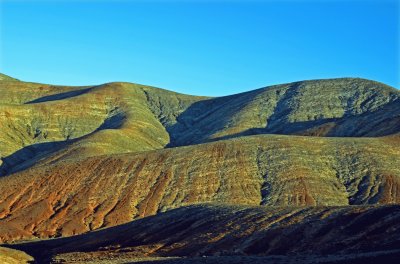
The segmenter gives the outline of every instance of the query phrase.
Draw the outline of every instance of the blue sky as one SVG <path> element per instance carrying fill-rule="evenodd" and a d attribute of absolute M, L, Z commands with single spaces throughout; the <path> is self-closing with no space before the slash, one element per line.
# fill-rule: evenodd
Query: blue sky
<path fill-rule="evenodd" d="M 360 77 L 377 80 L 399 88 L 399 2 L 394 0 L 358 1 L 175 1 L 16 1 L 0 0 L 1 23 L 0 45 L 0 71 L 4 73 L 23 80 L 55 84 L 78 85 L 98 84 L 113 81 L 126 81 L 156 86 L 188 94 L 209 95 L 227 95 L 274 84 L 310 79 L 341 77 Z"/>

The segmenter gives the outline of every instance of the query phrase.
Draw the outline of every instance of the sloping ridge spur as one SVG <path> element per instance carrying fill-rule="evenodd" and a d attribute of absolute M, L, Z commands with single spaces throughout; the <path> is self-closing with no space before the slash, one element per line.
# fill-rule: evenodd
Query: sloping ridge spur
<path fill-rule="evenodd" d="M 116 263 L 157 258 L 166 263 L 192 258 L 193 263 L 208 263 L 202 256 L 210 256 L 215 263 L 265 262 L 321 262 L 391 260 L 398 256 L 399 242 L 400 161 L 400 92 L 392 87 L 373 81 L 356 78 L 347 78 L 304 81 L 267 87 L 239 94 L 217 98 L 185 95 L 157 88 L 137 84 L 118 82 L 92 86 L 72 87 L 23 82 L 0 74 L 0 142 L 0 198 L 0 241 L 15 244 L 3 244 L 28 253 L 41 263 L 80 262 L 111 260 L 114 255 Z M 43 241 L 21 243 L 31 239 Z"/>

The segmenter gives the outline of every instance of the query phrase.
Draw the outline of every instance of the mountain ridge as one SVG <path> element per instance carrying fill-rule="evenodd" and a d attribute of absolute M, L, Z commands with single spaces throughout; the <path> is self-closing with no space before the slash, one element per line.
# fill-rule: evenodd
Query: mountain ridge
<path fill-rule="evenodd" d="M 194 144 L 256 134 L 283 134 L 321 136 L 382 136 L 398 133 L 400 129 L 400 92 L 388 86 L 373 86 L 381 84 L 361 79 L 330 79 L 321 81 L 308 81 L 272 86 L 230 96 L 215 98 L 189 96 L 151 87 L 118 82 L 89 87 L 76 87 L 42 86 L 35 84 L 42 96 L 26 97 L 32 83 L 13 82 L 0 88 L 5 95 L 0 103 L 0 117 L 5 125 L 3 134 L 8 135 L 1 140 L 15 145 L 8 149 L 0 148 L 0 159 L 3 163 L 0 173 L 5 174 L 15 171 L 14 164 L 21 163 L 19 151 L 28 146 L 28 150 L 22 153 L 36 153 L 36 147 L 31 151 L 29 146 L 47 142 L 77 140 L 82 137 L 98 139 L 86 140 L 98 142 L 104 138 L 101 134 L 118 134 L 123 144 L 119 147 L 114 143 L 108 146 L 108 150 L 101 149 L 93 143 L 87 142 L 92 153 L 102 152 L 106 154 L 115 147 L 115 152 L 131 152 Z M 334 90 L 333 102 L 318 98 L 309 93 L 323 94 L 327 91 L 314 91 L 314 85 L 320 86 L 319 90 L 327 90 L 326 86 Z M 77 116 L 71 103 L 77 104 L 93 116 Z M 356 90 L 351 94 L 345 94 L 348 85 L 358 85 L 359 81 L 363 86 L 361 91 Z M 63 108 L 67 111 L 65 116 L 60 116 L 57 112 L 52 113 L 54 108 Z M 9 136 L 15 129 L 19 132 L 18 138 Z M 26 90 L 13 94 L 15 86 Z M 25 112 L 39 112 L 31 116 L 23 116 Z M 25 99 L 17 104 L 14 96 Z M 278 101 L 275 93 L 283 93 Z M 141 112 L 132 117 L 132 111 Z M 15 119 L 10 112 L 18 113 Z M 312 98 L 304 102 L 302 98 Z M 299 96 L 294 96 L 299 93 L 306 93 Z M 48 122 L 48 128 L 44 127 Z M 136 138 L 132 138 L 133 132 Z"/>
<path fill-rule="evenodd" d="M 322 210 L 337 212 L 337 218 L 324 222 L 326 232 L 331 233 L 347 219 L 345 211 L 351 214 L 365 209 L 385 220 L 383 212 L 396 213 L 400 202 L 400 91 L 378 82 L 357 78 L 329 79 L 303 81 L 271 86 L 237 94 L 220 97 L 191 96 L 153 87 L 123 82 L 115 82 L 91 86 L 69 87 L 17 81 L 0 81 L 0 143 L 0 167 L 0 242 L 17 243 L 15 247 L 37 257 L 33 244 L 21 245 L 19 241 L 71 237 L 72 241 L 79 235 L 96 238 L 98 229 L 119 230 L 121 224 L 133 225 L 148 221 L 152 223 L 168 214 L 179 223 L 185 217 L 169 212 L 197 212 L 204 217 L 209 213 L 218 219 L 230 215 L 225 221 L 243 221 L 248 218 L 237 220 L 232 205 L 250 207 L 248 217 L 279 207 L 299 215 L 297 230 L 307 226 L 308 220 L 323 214 Z M 117 252 L 112 249 L 94 248 L 92 253 L 79 255 L 75 250 L 46 257 L 69 259 L 70 254 L 83 258 Z M 129 252 L 144 250 L 139 256 L 164 257 L 159 254 L 153 254 L 164 239 L 151 246 L 137 245 L 123 249 Z M 237 243 L 238 249 L 265 231 L 250 225 L 244 235 L 249 239 Z M 209 210 L 201 211 L 195 204 L 220 204 L 221 211 Z M 207 248 L 214 249 L 212 255 L 225 253 L 225 249 L 210 242 Z M 284 220 L 274 235 L 291 231 Z M 354 249 L 369 235 L 360 230 Z M 399 230 L 394 222 L 388 222 L 382 229 Z M 323 250 L 321 245 L 310 240 L 307 245 Z M 217 230 L 212 226 L 204 226 L 204 232 L 211 233 Z M 306 246 L 297 248 L 299 254 L 306 254 Z M 392 254 L 393 243 L 382 254 Z M 376 236 L 377 241 L 383 241 L 385 233 Z M 316 235 L 315 240 L 324 241 L 323 235 Z M 179 240 L 170 244 L 179 249 Z M 43 242 L 49 250 L 52 242 Z M 340 250 L 333 250 L 331 254 L 340 254 Z M 193 241 L 200 241 L 203 237 L 197 236 Z M 255 247 L 248 255 L 254 257 Z M 166 257 L 177 257 L 174 252 Z M 182 256 L 192 256 L 186 251 Z M 352 252 L 345 252 L 351 258 Z"/>

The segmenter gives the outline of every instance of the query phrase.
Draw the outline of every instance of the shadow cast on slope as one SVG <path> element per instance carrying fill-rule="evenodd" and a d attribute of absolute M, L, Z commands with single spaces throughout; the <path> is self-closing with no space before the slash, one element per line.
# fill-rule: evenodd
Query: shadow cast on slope
<path fill-rule="evenodd" d="M 39 143 L 27 146 L 21 149 L 6 157 L 2 158 L 3 163 L 0 166 L 0 176 L 5 176 L 12 173 L 15 173 L 33 166 L 37 162 L 55 152 L 65 148 L 74 143 L 78 141 L 88 137 L 99 131 L 109 129 L 116 129 L 120 128 L 123 124 L 126 118 L 123 112 L 116 111 L 106 118 L 100 126 L 92 132 L 81 137 L 72 139 L 68 139 L 61 141 Z"/>
<path fill-rule="evenodd" d="M 177 123 L 171 126 L 166 128 L 170 136 L 170 143 L 166 146 L 167 148 L 222 140 L 245 136 L 264 134 L 277 134 L 290 135 L 314 127 L 323 125 L 338 120 L 337 118 L 330 118 L 290 123 L 285 119 L 290 112 L 290 99 L 296 96 L 299 92 L 302 82 L 294 82 L 289 85 L 286 91 L 278 101 L 273 113 L 265 122 L 267 127 L 256 127 L 246 129 L 240 132 L 219 137 L 211 138 L 212 134 L 222 130 L 231 122 L 233 115 L 251 103 L 256 97 L 265 92 L 268 87 L 262 88 L 248 92 L 229 96 L 214 98 L 196 102 L 186 109 L 182 114 L 177 117 Z"/>
<path fill-rule="evenodd" d="M 243 93 L 227 96 L 208 99 L 196 102 L 191 105 L 176 118 L 177 122 L 171 126 L 165 127 L 170 136 L 170 141 L 166 148 L 176 147 L 185 145 L 202 143 L 205 138 L 219 129 L 224 127 L 230 120 L 233 114 L 240 109 L 244 107 L 260 94 L 264 92 L 266 87 Z"/>
<path fill-rule="evenodd" d="M 294 103 L 291 99 L 296 97 L 301 86 L 301 82 L 295 82 L 290 85 L 284 95 L 279 99 L 272 115 L 265 121 L 266 127 L 260 127 L 248 128 L 240 132 L 213 138 L 212 135 L 216 133 L 224 130 L 236 112 L 248 104 L 261 93 L 266 90 L 263 88 L 242 94 L 205 100 L 193 104 L 177 117 L 177 123 L 171 126 L 166 128 L 170 136 L 170 143 L 166 146 L 167 148 L 215 141 L 229 139 L 244 136 L 264 134 L 293 135 L 339 137 L 343 137 L 386 136 L 400 132 L 400 100 L 395 100 L 382 105 L 378 108 L 374 110 L 367 110 L 361 113 L 354 113 L 347 109 L 342 117 L 332 118 L 321 116 L 317 118 L 304 121 L 292 122 L 288 121 L 288 116 L 291 112 L 290 105 Z M 373 97 L 367 100 L 371 100 L 375 97 Z M 351 100 L 348 104 L 352 104 Z"/>
<path fill-rule="evenodd" d="M 89 87 L 91 88 L 86 88 L 78 90 L 70 91 L 67 92 L 50 95 L 35 99 L 31 101 L 24 103 L 27 104 L 31 104 L 40 103 L 44 102 L 61 100 L 77 96 L 90 92 L 93 88 L 94 87 Z"/>
<path fill-rule="evenodd" d="M 334 122 L 338 120 L 338 119 L 331 118 L 333 119 L 326 119 L 314 121 L 295 122 L 290 124 L 291 128 L 286 130 L 283 128 L 280 130 L 271 131 L 266 128 L 253 128 L 247 129 L 241 132 L 223 136 L 209 139 L 207 142 L 211 142 L 230 139 L 245 136 L 272 134 L 281 135 L 288 135 L 311 136 L 326 136 L 325 134 L 328 128 L 323 126 Z M 314 127 L 318 130 L 310 132 L 304 131 Z"/>

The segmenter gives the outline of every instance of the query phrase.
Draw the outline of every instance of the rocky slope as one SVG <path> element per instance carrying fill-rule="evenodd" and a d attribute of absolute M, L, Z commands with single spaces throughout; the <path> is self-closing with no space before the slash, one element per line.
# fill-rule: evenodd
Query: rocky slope
<path fill-rule="evenodd" d="M 0 263 L 5 264 L 19 264 L 32 263 L 35 261 L 34 258 L 28 255 L 24 252 L 13 249 L 8 248 L 0 247 Z"/>
<path fill-rule="evenodd" d="M 194 203 L 215 201 L 227 203 L 277 206 L 288 205 L 293 206 L 316 205 L 350 205 L 400 203 L 400 169 L 399 165 L 400 149 L 400 141 L 389 138 L 359 138 L 355 139 L 299 137 L 264 135 L 240 138 L 199 145 L 146 152 L 137 154 L 106 155 L 81 159 L 60 159 L 56 156 L 29 169 L 0 179 L 0 239 L 7 240 L 35 237 L 47 237 L 72 235 L 103 227 L 124 223 L 136 218 L 150 215 L 173 208 Z"/>

